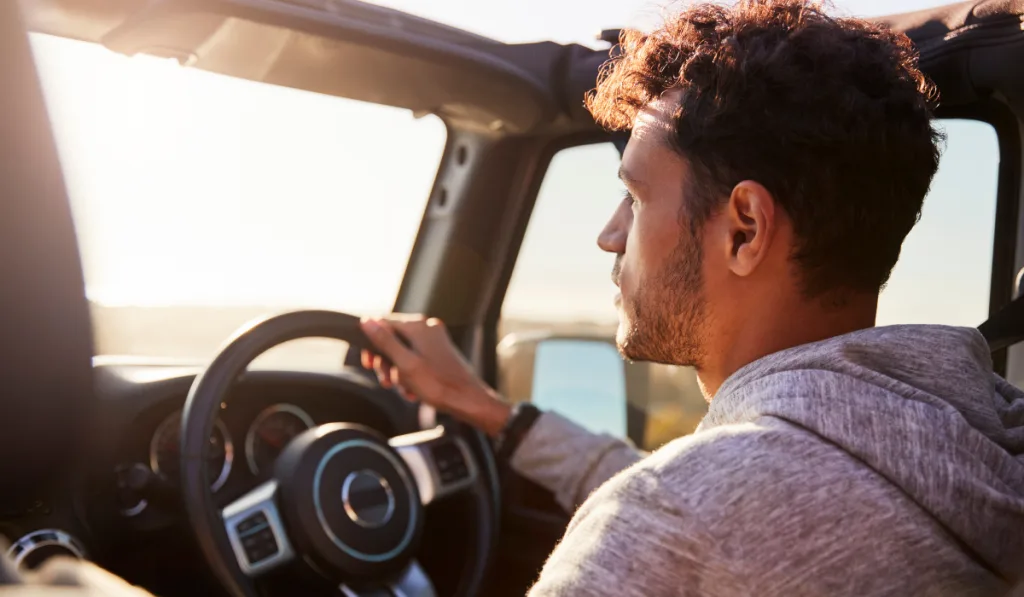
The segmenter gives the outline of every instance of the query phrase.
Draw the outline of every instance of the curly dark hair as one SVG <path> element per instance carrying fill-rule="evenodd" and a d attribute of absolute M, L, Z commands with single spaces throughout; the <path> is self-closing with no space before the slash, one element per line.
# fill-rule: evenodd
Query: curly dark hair
<path fill-rule="evenodd" d="M 738 182 L 754 179 L 767 188 L 792 220 L 797 239 L 792 258 L 800 267 L 802 292 L 813 297 L 839 290 L 880 292 L 897 261 L 904 238 L 919 219 L 921 207 L 938 165 L 941 136 L 930 124 L 937 91 L 918 68 L 916 52 L 907 36 L 860 19 L 830 17 L 820 4 L 797 0 L 748 0 L 731 7 L 702 3 L 689 8 L 652 33 L 623 32 L 616 56 L 604 66 L 597 89 L 587 96 L 587 106 L 599 124 L 614 130 L 629 130 L 638 112 L 668 90 L 680 90 L 682 99 L 675 116 L 674 147 L 687 159 L 693 178 L 684 214 L 695 234 Z"/>

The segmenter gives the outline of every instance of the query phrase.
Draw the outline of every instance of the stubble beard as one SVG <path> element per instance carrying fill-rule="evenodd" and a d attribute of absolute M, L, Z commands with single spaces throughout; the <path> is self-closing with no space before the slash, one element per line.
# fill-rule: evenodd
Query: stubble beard
<path fill-rule="evenodd" d="M 701 271 L 702 258 L 700 244 L 697 239 L 682 239 L 668 260 L 668 266 L 653 279 L 641 284 L 631 301 L 621 304 L 624 311 L 617 338 L 619 352 L 629 361 L 643 361 L 671 365 L 700 367 L 705 355 L 704 328 L 706 308 Z"/>

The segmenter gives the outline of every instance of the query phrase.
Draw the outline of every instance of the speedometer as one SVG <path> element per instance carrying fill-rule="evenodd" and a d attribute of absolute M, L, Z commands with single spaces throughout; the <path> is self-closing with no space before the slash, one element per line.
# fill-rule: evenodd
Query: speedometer
<path fill-rule="evenodd" d="M 276 404 L 265 409 L 256 418 L 248 430 L 246 440 L 246 455 L 251 472 L 256 475 L 272 466 L 279 454 L 293 438 L 314 426 L 312 418 L 302 408 L 289 404 Z"/>
<path fill-rule="evenodd" d="M 181 411 L 177 411 L 163 420 L 156 430 L 150 443 L 150 466 L 153 472 L 165 477 L 170 483 L 177 483 L 180 475 Z M 222 487 L 230 474 L 233 458 L 233 446 L 229 433 L 221 420 L 217 418 L 210 442 L 210 454 L 208 460 L 208 467 L 211 490 L 216 491 Z"/>

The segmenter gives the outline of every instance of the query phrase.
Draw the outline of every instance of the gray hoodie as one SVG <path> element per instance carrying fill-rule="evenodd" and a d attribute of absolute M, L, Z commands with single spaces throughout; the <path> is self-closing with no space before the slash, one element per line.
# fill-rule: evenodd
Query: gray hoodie
<path fill-rule="evenodd" d="M 988 347 L 977 330 L 934 326 L 898 326 L 869 329 L 776 353 L 745 366 L 723 383 L 698 431 L 646 456 L 616 438 L 591 434 L 555 414 L 543 414 L 513 457 L 513 468 L 554 491 L 560 503 L 575 514 L 565 536 L 548 561 L 530 595 L 780 595 L 1003 595 L 1024 573 L 1024 394 L 993 374 Z"/>

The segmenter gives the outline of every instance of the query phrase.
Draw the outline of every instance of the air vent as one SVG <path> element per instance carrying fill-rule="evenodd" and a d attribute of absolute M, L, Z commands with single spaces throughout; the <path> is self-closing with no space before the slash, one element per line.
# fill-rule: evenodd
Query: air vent
<path fill-rule="evenodd" d="M 78 540 L 64 531 L 53 529 L 45 529 L 33 532 L 24 536 L 14 543 L 8 551 L 8 555 L 19 570 L 35 570 L 52 557 L 63 556 L 78 559 L 85 559 L 85 551 Z"/>

